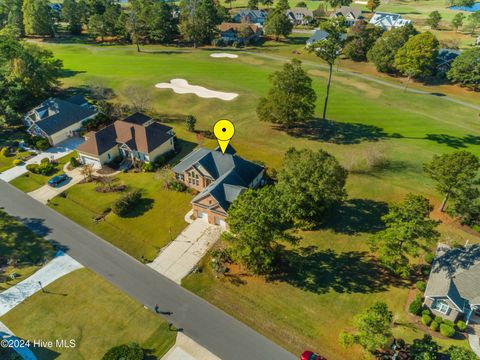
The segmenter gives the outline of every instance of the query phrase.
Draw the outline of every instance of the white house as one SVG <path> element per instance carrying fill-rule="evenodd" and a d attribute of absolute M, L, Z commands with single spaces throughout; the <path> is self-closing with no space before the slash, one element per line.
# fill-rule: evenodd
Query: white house
<path fill-rule="evenodd" d="M 395 28 L 402 27 L 406 25 L 411 23 L 411 20 L 403 19 L 400 14 L 388 13 L 380 12 L 376 12 L 371 19 L 369 23 L 382 28 L 385 30 L 389 30 Z"/>

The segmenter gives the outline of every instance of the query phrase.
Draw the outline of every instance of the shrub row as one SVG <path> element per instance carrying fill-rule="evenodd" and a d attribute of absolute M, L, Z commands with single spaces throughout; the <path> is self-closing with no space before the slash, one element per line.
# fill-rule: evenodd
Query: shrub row
<path fill-rule="evenodd" d="M 56 164 L 52 163 L 48 158 L 43 158 L 40 163 L 41 164 L 30 164 L 26 166 L 26 169 L 31 172 L 35 174 L 45 175 L 49 175 L 55 171 L 56 169 Z"/>

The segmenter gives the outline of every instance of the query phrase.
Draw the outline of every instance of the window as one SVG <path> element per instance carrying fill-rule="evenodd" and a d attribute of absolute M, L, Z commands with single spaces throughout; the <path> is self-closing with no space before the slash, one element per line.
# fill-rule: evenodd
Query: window
<path fill-rule="evenodd" d="M 111 158 L 111 156 L 109 152 L 107 155 L 108 160 L 112 159 Z"/>
<path fill-rule="evenodd" d="M 446 315 L 449 310 L 449 307 L 446 301 L 442 300 L 435 300 L 432 305 L 432 309 L 436 310 Z"/>

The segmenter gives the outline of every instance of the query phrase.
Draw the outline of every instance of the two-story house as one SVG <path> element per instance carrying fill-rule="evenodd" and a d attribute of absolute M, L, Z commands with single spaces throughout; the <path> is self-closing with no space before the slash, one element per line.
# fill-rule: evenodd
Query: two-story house
<path fill-rule="evenodd" d="M 264 167 L 260 165 L 244 159 L 237 155 L 230 145 L 224 155 L 219 149 L 211 150 L 204 148 L 198 148 L 184 158 L 173 168 L 176 178 L 190 188 L 200 192 L 192 201 L 193 214 L 195 218 L 200 218 L 212 224 L 226 226 L 225 221 L 228 209 L 232 202 L 243 192 L 249 188 L 255 188 L 263 183 Z"/>
<path fill-rule="evenodd" d="M 85 142 L 77 148 L 81 164 L 89 164 L 96 168 L 100 168 L 105 164 L 120 156 L 134 164 L 153 162 L 157 157 L 170 151 L 174 150 L 174 133 L 171 127 L 160 123 L 148 116 L 140 113 L 136 113 L 124 119 L 116 121 L 112 124 L 95 132 L 90 132 L 85 135 Z"/>
<path fill-rule="evenodd" d="M 265 10 L 259 10 L 243 9 L 236 13 L 233 17 L 234 22 L 239 23 L 247 23 L 264 25 L 265 22 L 268 14 Z"/>
<path fill-rule="evenodd" d="M 225 43 L 230 44 L 234 42 L 237 42 L 242 44 L 253 43 L 260 39 L 263 34 L 263 29 L 259 26 L 254 24 L 242 23 L 228 23 L 224 22 L 218 26 L 220 34 L 220 37 Z"/>
<path fill-rule="evenodd" d="M 92 106 L 81 96 L 74 96 L 64 100 L 57 98 L 49 98 L 27 113 L 24 118 L 24 123 L 29 134 L 46 138 L 52 147 L 71 137 L 78 136 L 83 123 L 97 115 L 97 110 Z"/>

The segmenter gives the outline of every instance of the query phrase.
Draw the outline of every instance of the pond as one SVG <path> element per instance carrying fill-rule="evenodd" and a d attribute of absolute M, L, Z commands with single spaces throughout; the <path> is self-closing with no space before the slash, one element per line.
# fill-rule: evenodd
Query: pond
<path fill-rule="evenodd" d="M 477 2 L 470 6 L 451 6 L 450 9 L 454 10 L 458 10 L 471 12 L 480 11 L 480 2 Z"/>

